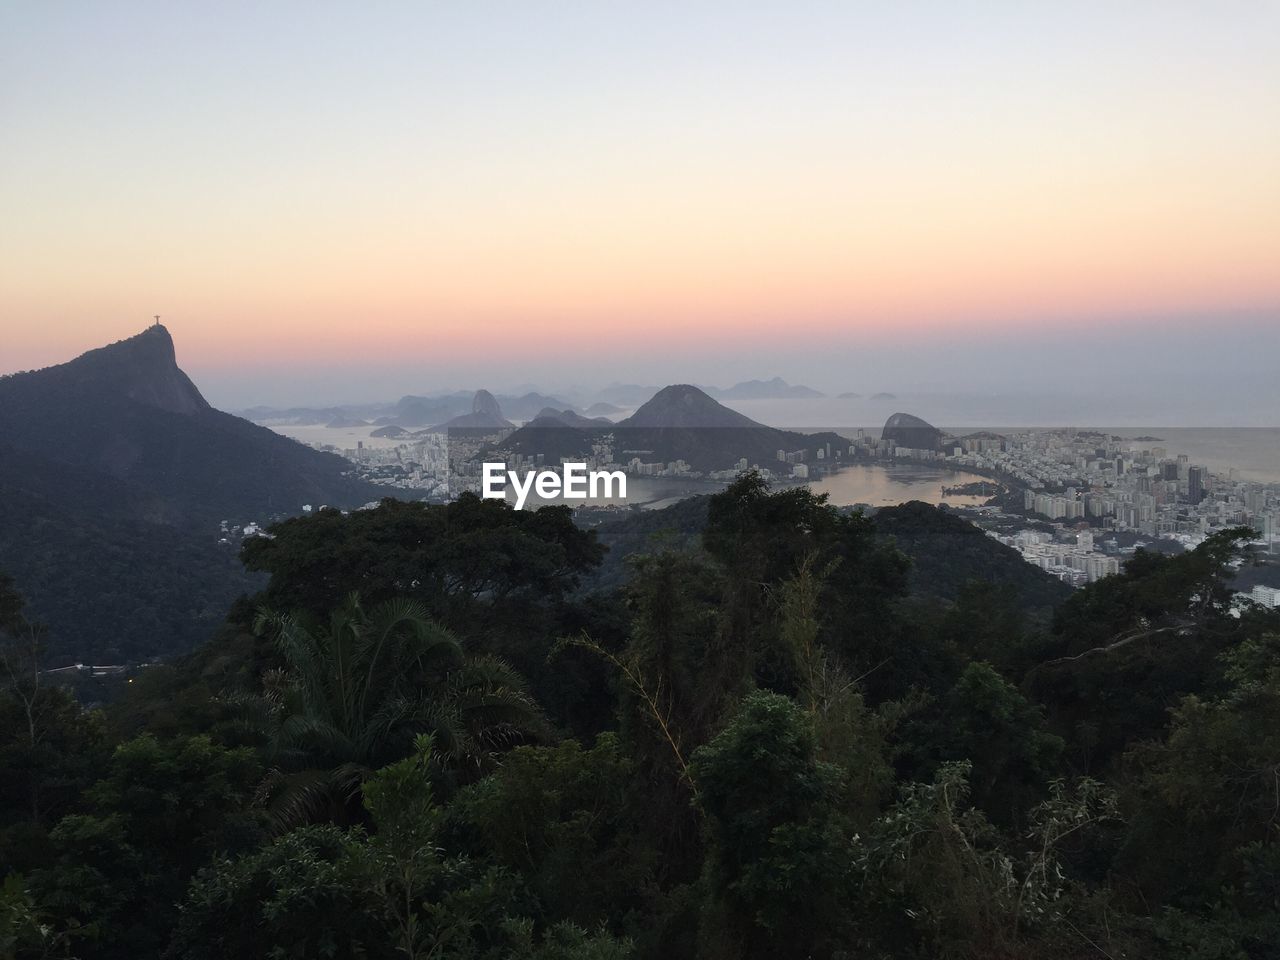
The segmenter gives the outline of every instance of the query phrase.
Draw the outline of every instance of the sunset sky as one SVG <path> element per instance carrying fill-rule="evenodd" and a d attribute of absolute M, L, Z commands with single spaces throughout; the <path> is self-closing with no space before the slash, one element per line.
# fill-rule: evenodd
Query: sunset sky
<path fill-rule="evenodd" d="M 936 390 L 1031 388 L 1026 367 L 1053 350 L 1078 365 L 1061 388 L 1106 384 L 1127 369 L 1113 357 L 1090 363 L 1110 343 L 1159 388 L 1162 370 L 1223 384 L 1265 384 L 1280 358 L 1280 2 L 694 3 L 82 3 L 29 1 L 0 6 L 0 372 L 46 365 L 135 332 L 159 312 L 176 337 L 182 364 L 219 404 L 371 399 L 459 386 L 694 379 L 707 383 L 779 375 L 826 389 L 888 388 L 870 377 Z M 992 370 L 958 372 L 987 356 Z"/>

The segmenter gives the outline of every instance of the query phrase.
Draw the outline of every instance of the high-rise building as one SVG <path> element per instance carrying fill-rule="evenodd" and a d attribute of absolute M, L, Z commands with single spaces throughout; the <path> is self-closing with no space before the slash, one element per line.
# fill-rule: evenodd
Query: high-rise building
<path fill-rule="evenodd" d="M 1206 493 L 1207 469 L 1201 466 L 1193 466 L 1188 469 L 1187 478 L 1187 491 L 1188 501 L 1192 504 L 1199 504 L 1204 500 Z"/>

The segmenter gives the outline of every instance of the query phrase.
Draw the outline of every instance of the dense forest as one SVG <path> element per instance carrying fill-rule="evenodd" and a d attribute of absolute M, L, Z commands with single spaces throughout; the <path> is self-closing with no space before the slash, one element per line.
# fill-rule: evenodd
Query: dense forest
<path fill-rule="evenodd" d="M 803 487 L 774 492 L 754 474 L 681 513 L 681 529 L 579 528 L 563 506 L 524 513 L 468 495 L 444 506 L 386 500 L 378 509 L 292 518 L 245 544 L 241 560 L 263 589 L 232 604 L 214 639 L 184 659 L 140 671 L 113 702 L 88 710 L 39 672 L 43 634 L 10 580 L 0 580 L 0 957 L 164 958 L 518 958 L 564 960 L 692 958 L 982 958 L 1262 960 L 1280 955 L 1280 614 L 1233 605 L 1232 568 L 1250 531 L 1230 530 L 1177 557 L 1139 551 L 1120 574 L 1065 596 L 1032 583 L 1007 585 L 957 519 L 909 507 L 872 517 L 835 509 Z"/>

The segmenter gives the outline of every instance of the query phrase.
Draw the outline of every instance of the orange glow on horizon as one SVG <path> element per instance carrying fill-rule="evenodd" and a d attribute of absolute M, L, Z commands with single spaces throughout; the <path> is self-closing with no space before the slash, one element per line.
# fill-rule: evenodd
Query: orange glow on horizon
<path fill-rule="evenodd" d="M 937 10 L 837 9 L 800 17 L 772 17 L 735 6 L 682 13 L 682 29 L 600 8 L 581 15 L 615 43 L 606 53 L 515 7 L 509 31 L 468 10 L 441 12 L 411 4 L 374 18 L 266 15 L 261 31 L 193 31 L 183 17 L 152 11 L 139 31 L 124 12 L 58 19 L 37 7 L 7 14 L 30 28 L 0 33 L 0 62 L 29 97 L 0 99 L 0 117 L 17 148 L 0 154 L 0 371 L 49 364 L 129 334 L 156 311 L 171 321 L 181 354 L 211 369 L 239 365 L 265 352 L 302 365 L 459 353 L 513 359 L 650 344 L 665 351 L 735 341 L 821 344 L 914 335 L 965 336 L 1128 318 L 1262 312 L 1280 308 L 1280 71 L 1270 45 L 1276 13 L 1230 17 L 1206 8 L 1012 9 L 987 17 Z M 114 30 L 122 46 L 100 43 L 94 25 Z M 334 50 L 353 67 L 335 72 Z"/>

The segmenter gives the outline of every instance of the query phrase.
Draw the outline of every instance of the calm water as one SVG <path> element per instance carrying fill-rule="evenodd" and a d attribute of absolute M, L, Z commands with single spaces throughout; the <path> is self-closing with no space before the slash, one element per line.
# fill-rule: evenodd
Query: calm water
<path fill-rule="evenodd" d="M 1234 468 L 1240 478 L 1257 482 L 1280 482 L 1280 411 L 1263 404 L 1237 411 L 1238 422 L 1256 424 L 1248 427 L 1182 427 L 1145 425 L 1176 415 L 1176 411 L 1161 408 L 1157 398 L 1149 398 L 1143 405 L 1127 404 L 1120 410 L 1114 402 L 1086 403 L 1051 397 L 985 397 L 900 393 L 893 399 L 838 399 L 730 401 L 727 405 L 759 421 L 777 427 L 806 431 L 833 430 L 847 434 L 861 426 L 875 437 L 890 414 L 900 411 L 914 414 L 958 436 L 983 430 L 1003 433 L 1067 426 L 1104 431 L 1127 439 L 1146 435 L 1162 438 L 1162 442 L 1138 442 L 1134 446 L 1164 446 L 1171 457 L 1181 453 L 1223 475 Z M 1097 426 L 1119 421 L 1129 420 L 1124 426 Z"/>
<path fill-rule="evenodd" d="M 370 436 L 371 432 L 378 428 L 370 426 L 331 428 L 324 425 L 292 425 L 272 424 L 269 428 L 273 431 L 310 445 L 324 444 L 333 446 L 339 449 L 356 449 L 359 442 L 367 449 L 393 448 L 404 442 L 401 438 L 374 438 Z"/>
<path fill-rule="evenodd" d="M 1163 446 L 1170 458 L 1185 453 L 1193 463 L 1206 465 L 1213 473 L 1225 474 L 1234 469 L 1239 479 L 1260 483 L 1280 483 L 1280 428 L 1249 427 L 1245 428 L 1231 427 L 1117 427 L 1080 425 L 1080 429 L 1089 429 L 1126 439 L 1133 450 Z M 944 422 L 941 429 L 958 436 L 982 431 L 1009 434 L 1042 428 L 1018 426 L 949 427 Z M 858 428 L 837 426 L 811 427 L 792 427 L 803 432 L 833 431 L 852 437 Z M 867 436 L 879 437 L 881 427 L 863 427 Z M 1138 441 L 1136 437 L 1154 437 L 1158 440 Z"/>
<path fill-rule="evenodd" d="M 1280 482 L 1280 427 L 1139 427 L 1091 426 L 1080 423 L 1081 428 L 1093 429 L 1130 439 L 1142 436 L 1159 437 L 1160 441 L 1133 442 L 1135 448 L 1164 446 L 1170 456 L 1185 454 L 1195 463 L 1202 463 L 1215 472 L 1224 474 L 1234 468 L 1241 478 L 1258 482 Z M 835 430 L 848 435 L 858 428 L 837 420 L 799 419 L 820 412 L 810 407 L 822 407 L 821 412 L 831 414 L 835 401 L 771 401 L 739 402 L 732 405 L 749 415 L 770 414 L 760 419 L 773 425 L 799 430 Z M 324 426 L 273 425 L 270 429 L 306 443 L 330 444 L 341 449 L 355 448 L 359 440 L 368 448 L 395 447 L 402 440 L 370 438 L 371 427 L 331 428 Z M 1037 428 L 1024 426 L 949 426 L 945 416 L 936 420 L 949 432 L 961 435 L 978 431 L 1015 432 Z M 863 429 L 871 436 L 879 436 L 881 422 Z M 895 400 L 876 404 L 896 408 Z M 911 413 L 909 404 L 901 407 Z M 829 424 L 819 427 L 811 424 Z"/>
<path fill-rule="evenodd" d="M 1130 447 L 1137 449 L 1163 446 L 1171 457 L 1185 453 L 1193 462 L 1207 465 L 1213 472 L 1225 474 L 1233 468 L 1242 479 L 1258 482 L 1280 483 L 1280 428 L 1102 428 L 1098 429 L 1126 438 L 1149 436 L 1162 438 L 1162 442 L 1151 441 L 1133 442 Z"/>
<path fill-rule="evenodd" d="M 828 494 L 833 505 L 848 506 L 862 503 L 874 506 L 890 506 L 913 500 L 917 500 L 936 505 L 944 503 L 954 506 L 982 505 L 989 497 L 977 496 L 944 495 L 943 487 L 991 481 L 978 475 L 914 465 L 856 465 L 842 468 L 837 472 L 809 485 L 814 492 Z M 993 494 L 995 485 L 991 484 Z"/>

